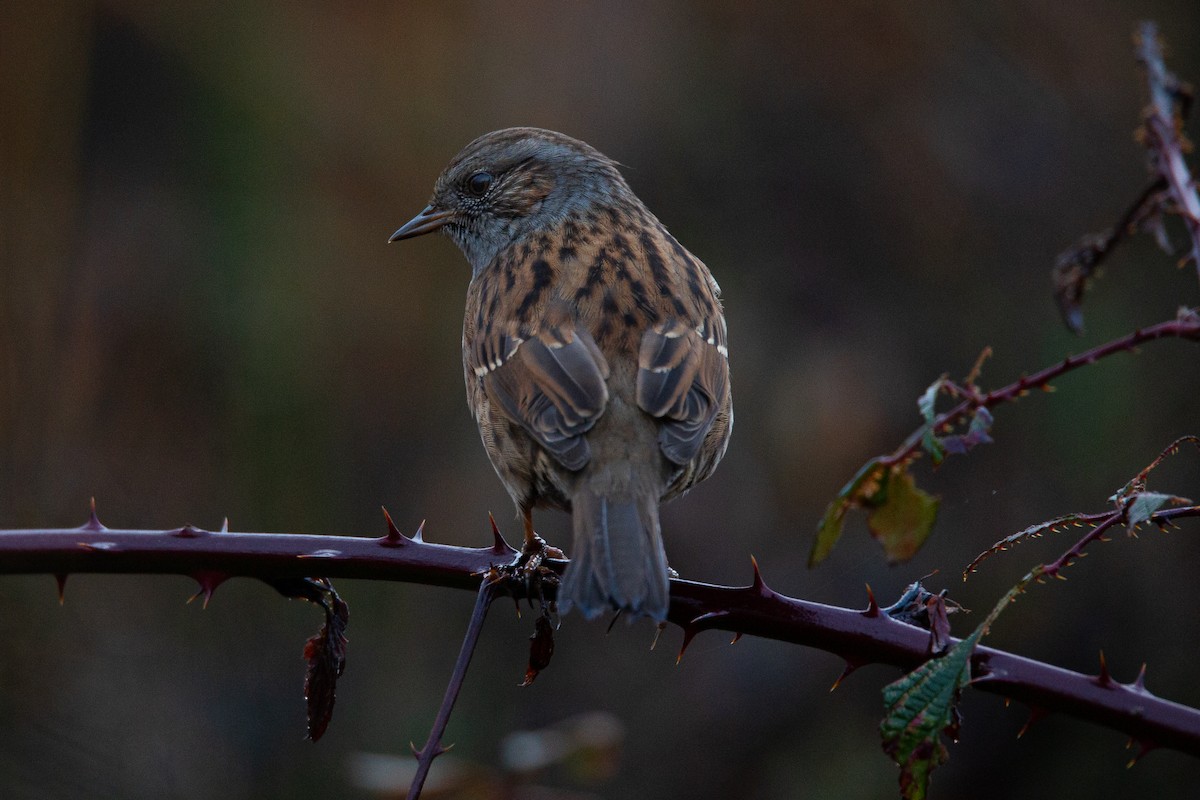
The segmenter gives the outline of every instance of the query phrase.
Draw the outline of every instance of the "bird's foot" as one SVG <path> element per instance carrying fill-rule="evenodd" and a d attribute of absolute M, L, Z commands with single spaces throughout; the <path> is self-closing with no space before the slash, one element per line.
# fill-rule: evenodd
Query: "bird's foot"
<path fill-rule="evenodd" d="M 505 588 L 518 604 L 518 615 L 520 611 L 519 601 L 524 598 L 533 606 L 535 600 L 545 609 L 557 614 L 554 599 L 547 599 L 547 586 L 556 591 L 560 581 L 559 573 L 546 563 L 547 559 L 564 559 L 565 555 L 561 549 L 547 544 L 539 535 L 534 534 L 526 536 L 522 549 L 511 563 L 488 568 L 487 576 L 492 583 L 505 583 Z"/>

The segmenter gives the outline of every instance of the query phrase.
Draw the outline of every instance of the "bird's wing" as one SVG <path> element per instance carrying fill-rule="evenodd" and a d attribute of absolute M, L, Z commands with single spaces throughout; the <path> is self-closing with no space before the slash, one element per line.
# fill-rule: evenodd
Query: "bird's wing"
<path fill-rule="evenodd" d="M 637 404 L 647 413 L 663 420 L 659 438 L 660 446 L 667 458 L 678 465 L 686 465 L 695 457 L 728 394 L 728 366 L 725 323 L 719 314 L 706 319 L 695 327 L 679 319 L 665 320 L 645 332 L 640 347 L 637 380 Z"/>
<path fill-rule="evenodd" d="M 555 324 L 550 323 L 525 334 L 494 332 L 477 337 L 468 354 L 468 366 L 481 381 L 490 403 L 523 428 L 564 467 L 571 470 L 580 470 L 590 461 L 590 450 L 584 435 L 595 423 L 607 406 L 608 392 L 605 382 L 608 376 L 607 363 L 591 336 L 571 323 Z"/>

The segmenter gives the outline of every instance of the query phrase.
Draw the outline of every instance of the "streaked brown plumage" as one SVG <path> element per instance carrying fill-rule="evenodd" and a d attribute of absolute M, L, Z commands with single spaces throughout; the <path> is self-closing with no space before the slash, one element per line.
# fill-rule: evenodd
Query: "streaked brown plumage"
<path fill-rule="evenodd" d="M 662 621 L 668 610 L 668 572 L 659 524 L 658 503 L 678 496 L 709 475 L 724 454 L 732 424 L 725 325 L 717 285 L 705 265 L 683 248 L 630 190 L 614 162 L 587 145 L 557 132 L 517 127 L 486 134 L 465 147 L 438 178 L 430 205 L 391 237 L 392 241 L 442 229 L 458 244 L 472 265 L 463 330 L 463 351 L 468 400 L 492 464 L 524 516 L 527 537 L 533 536 L 532 508 L 546 506 L 573 514 L 574 545 L 559 596 L 563 610 L 575 606 L 590 619 L 613 607 Z"/>

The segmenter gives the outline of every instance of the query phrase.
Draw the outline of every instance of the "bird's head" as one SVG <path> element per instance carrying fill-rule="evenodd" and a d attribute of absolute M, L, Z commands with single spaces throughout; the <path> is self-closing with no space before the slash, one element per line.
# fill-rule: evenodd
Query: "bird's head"
<path fill-rule="evenodd" d="M 508 128 L 483 135 L 465 147 L 438 177 L 429 205 L 388 239 L 393 242 L 438 230 L 446 232 L 464 252 L 476 275 L 497 257 L 500 252 L 533 233 L 551 231 L 570 218 L 578 218 L 583 225 L 601 208 L 632 199 L 637 203 L 617 168 L 616 163 L 585 143 L 556 132 L 534 128 Z"/>

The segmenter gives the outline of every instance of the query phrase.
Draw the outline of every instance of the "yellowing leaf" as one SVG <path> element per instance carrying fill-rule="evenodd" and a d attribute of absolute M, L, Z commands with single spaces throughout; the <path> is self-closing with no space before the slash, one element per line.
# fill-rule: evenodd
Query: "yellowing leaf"
<path fill-rule="evenodd" d="M 845 515 L 851 508 L 870 506 L 882 488 L 880 482 L 885 477 L 886 469 L 877 458 L 868 461 L 829 504 L 818 528 L 817 536 L 810 554 L 809 567 L 817 565 L 827 557 L 843 532 Z"/>
<path fill-rule="evenodd" d="M 892 564 L 907 561 L 918 551 L 930 534 L 937 515 L 940 499 L 918 488 L 911 474 L 904 467 L 894 467 L 888 473 L 881 493 L 883 501 L 875 506 L 868 517 L 868 524 L 872 535 L 883 547 L 887 558 Z"/>

